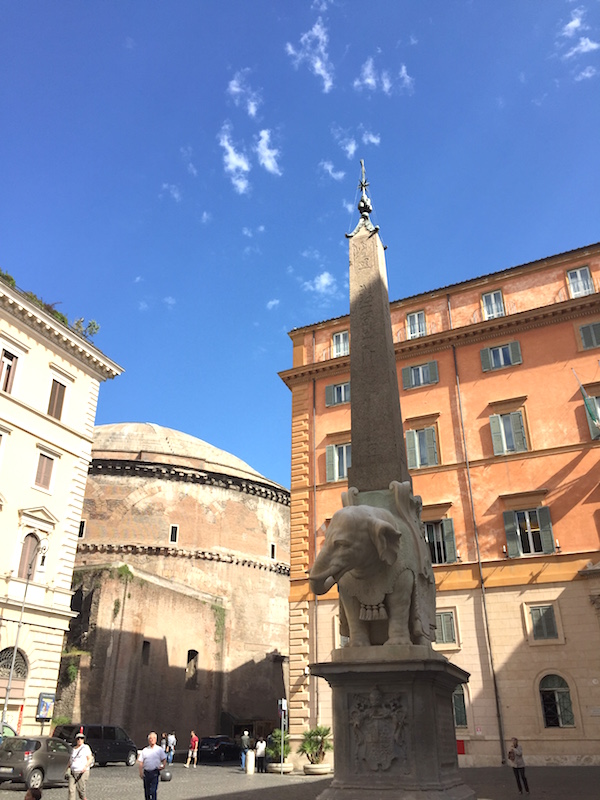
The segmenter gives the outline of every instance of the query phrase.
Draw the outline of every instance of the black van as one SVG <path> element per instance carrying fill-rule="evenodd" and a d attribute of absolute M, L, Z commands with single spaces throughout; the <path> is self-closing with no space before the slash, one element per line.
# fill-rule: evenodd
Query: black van
<path fill-rule="evenodd" d="M 120 726 L 110 725 L 68 724 L 56 726 L 53 735 L 75 745 L 75 735 L 82 730 L 86 738 L 85 741 L 90 747 L 94 755 L 96 764 L 104 766 L 108 763 L 123 762 L 128 766 L 133 766 L 137 760 L 137 749 L 136 745 L 126 732 Z"/>

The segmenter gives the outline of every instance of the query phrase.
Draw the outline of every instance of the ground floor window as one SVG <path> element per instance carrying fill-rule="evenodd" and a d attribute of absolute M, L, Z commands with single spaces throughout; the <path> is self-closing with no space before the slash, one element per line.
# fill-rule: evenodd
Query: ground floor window
<path fill-rule="evenodd" d="M 461 683 L 454 691 L 452 697 L 455 727 L 467 727 L 467 720 L 464 687 Z"/>
<path fill-rule="evenodd" d="M 570 727 L 575 725 L 569 687 L 566 681 L 558 675 L 546 675 L 540 682 L 539 688 L 545 727 Z"/>

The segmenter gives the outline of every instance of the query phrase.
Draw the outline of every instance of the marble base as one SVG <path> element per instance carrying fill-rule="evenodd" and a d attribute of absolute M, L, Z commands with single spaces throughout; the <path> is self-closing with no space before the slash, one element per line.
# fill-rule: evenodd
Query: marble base
<path fill-rule="evenodd" d="M 456 686 L 468 680 L 468 674 L 428 647 L 408 645 L 395 647 L 344 648 L 336 651 L 332 662 L 311 665 L 311 674 L 325 678 L 332 688 L 335 759 L 334 778 L 330 787 L 320 794 L 318 800 L 406 800 L 477 800 L 474 792 L 463 783 L 459 774 L 452 703 L 452 693 Z"/>

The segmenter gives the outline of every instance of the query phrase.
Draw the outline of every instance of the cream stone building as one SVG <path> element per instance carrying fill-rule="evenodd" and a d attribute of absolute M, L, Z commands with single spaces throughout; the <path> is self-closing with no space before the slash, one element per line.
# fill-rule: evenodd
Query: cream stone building
<path fill-rule="evenodd" d="M 120 375 L 122 369 L 86 340 L 12 286 L 0 280 L 0 552 L 0 707 L 9 725 L 22 732 L 40 733 L 42 723 L 37 719 L 40 694 L 48 695 L 42 715 L 50 712 L 57 681 L 64 636 L 71 619 L 71 582 L 77 544 L 100 382 Z M 7 697 L 7 687 L 12 673 L 12 683 Z"/>
<path fill-rule="evenodd" d="M 122 725 L 139 743 L 150 729 L 175 730 L 182 748 L 192 727 L 199 735 L 240 734 L 246 727 L 253 735 L 268 734 L 277 723 L 277 700 L 287 694 L 289 547 L 289 491 L 256 472 L 239 458 L 190 435 L 150 423 L 122 423 L 96 427 L 74 575 L 74 606 L 80 613 L 71 626 L 68 643 L 85 655 L 64 659 L 60 712 L 74 719 Z M 78 666 L 76 682 L 68 683 L 68 664 Z"/>

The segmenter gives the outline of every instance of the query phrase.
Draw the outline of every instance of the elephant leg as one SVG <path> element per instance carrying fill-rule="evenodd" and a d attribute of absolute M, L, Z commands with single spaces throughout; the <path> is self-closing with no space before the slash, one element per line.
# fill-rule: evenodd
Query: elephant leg
<path fill-rule="evenodd" d="M 349 635 L 349 646 L 361 647 L 364 646 L 370 646 L 369 627 L 368 622 L 359 619 L 360 611 L 360 602 L 354 597 L 345 596 L 340 590 L 340 602 L 343 606 L 348 625 Z"/>
<path fill-rule="evenodd" d="M 411 644 L 409 624 L 412 597 L 415 579 L 412 571 L 405 569 L 399 576 L 392 593 L 386 596 L 386 603 L 388 611 L 388 634 L 387 645 L 396 645 Z"/>

